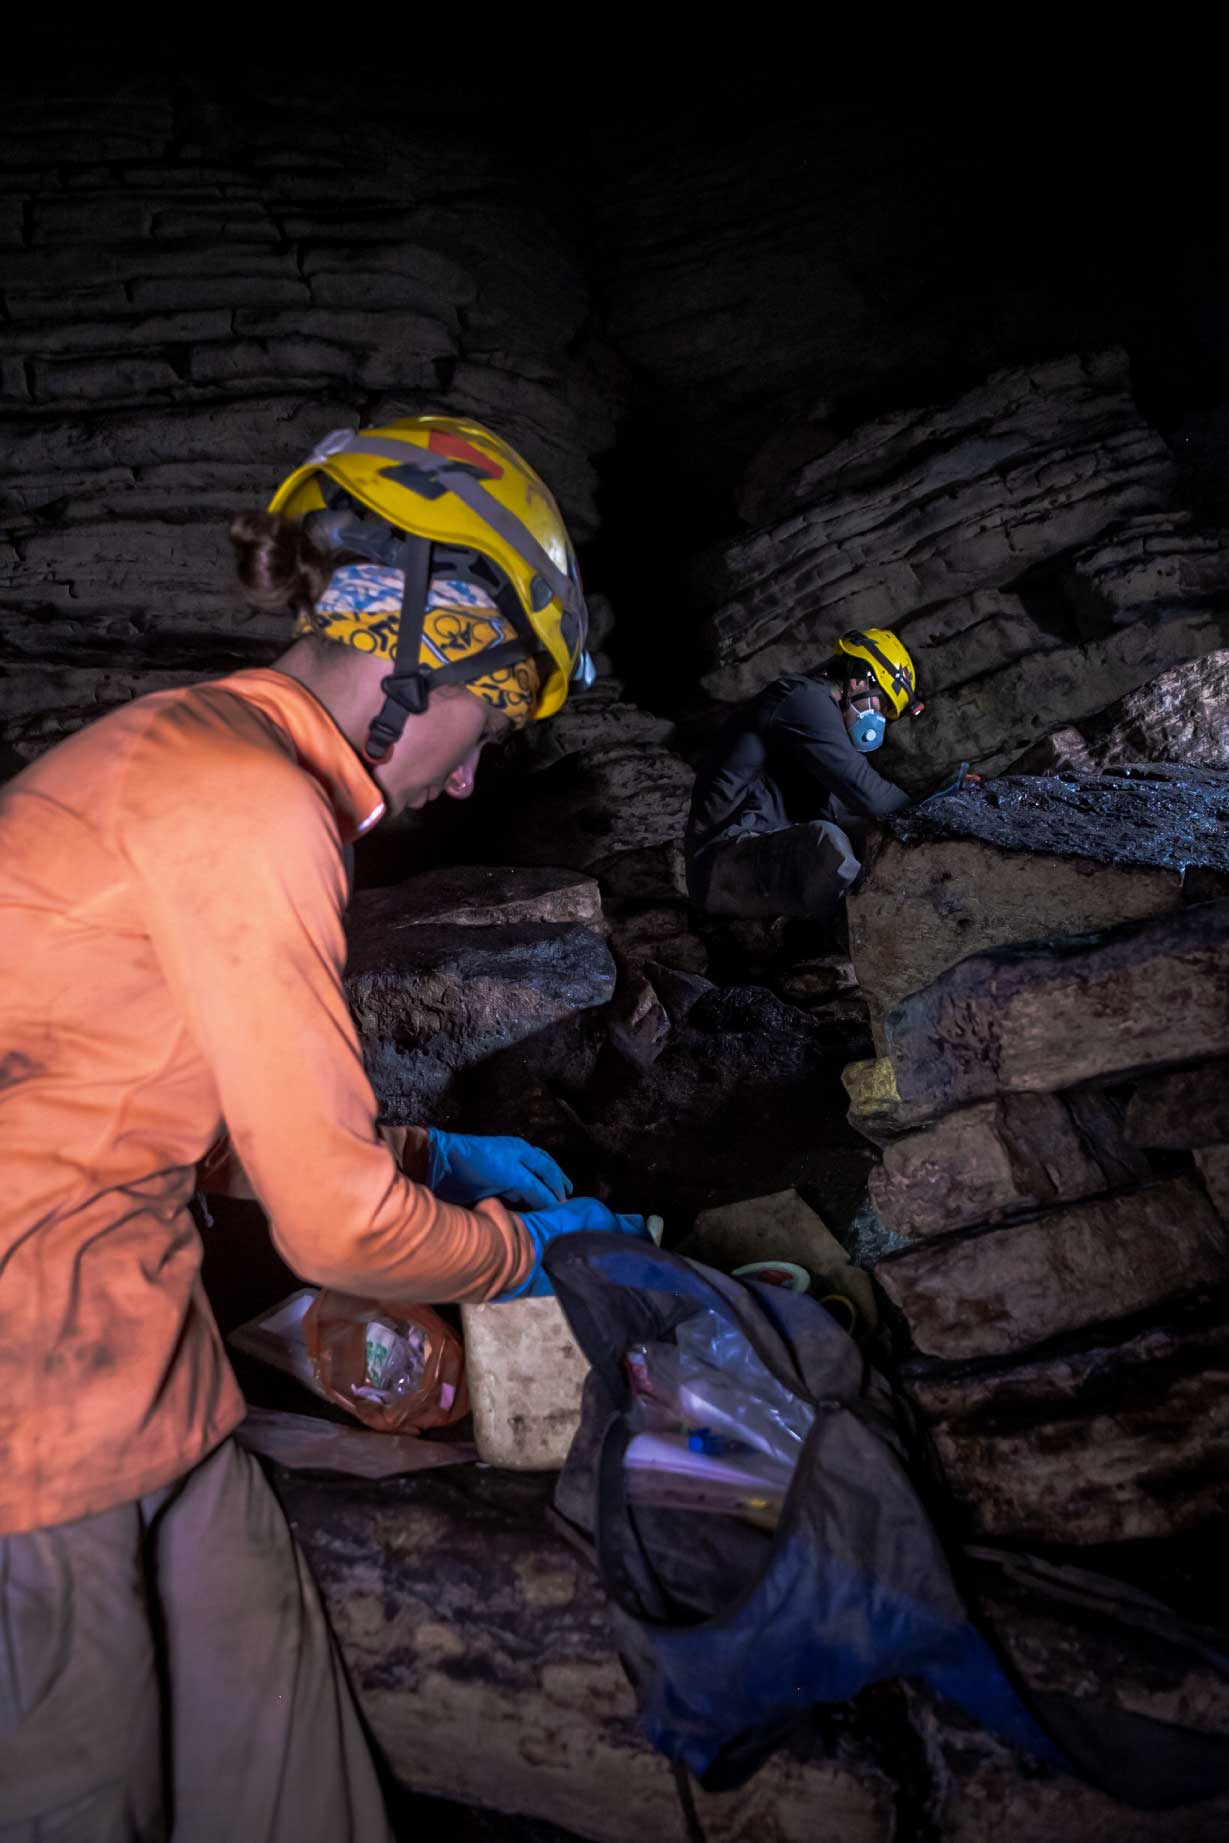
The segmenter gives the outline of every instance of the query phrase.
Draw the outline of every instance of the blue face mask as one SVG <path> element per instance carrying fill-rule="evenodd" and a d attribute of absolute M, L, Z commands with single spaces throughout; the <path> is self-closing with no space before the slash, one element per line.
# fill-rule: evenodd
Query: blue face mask
<path fill-rule="evenodd" d="M 869 709 L 855 713 L 855 721 L 848 731 L 853 745 L 858 752 L 868 753 L 877 749 L 883 742 L 886 731 L 886 718 L 882 712 Z"/>

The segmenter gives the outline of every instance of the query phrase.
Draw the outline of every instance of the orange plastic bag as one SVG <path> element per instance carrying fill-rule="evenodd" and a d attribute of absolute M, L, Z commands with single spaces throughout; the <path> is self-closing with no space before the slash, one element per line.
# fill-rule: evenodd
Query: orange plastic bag
<path fill-rule="evenodd" d="M 461 1337 L 428 1306 L 374 1300 L 323 1289 L 304 1316 L 304 1336 L 317 1381 L 327 1395 L 370 1428 L 387 1433 L 416 1433 L 455 1422 L 470 1411 Z"/>

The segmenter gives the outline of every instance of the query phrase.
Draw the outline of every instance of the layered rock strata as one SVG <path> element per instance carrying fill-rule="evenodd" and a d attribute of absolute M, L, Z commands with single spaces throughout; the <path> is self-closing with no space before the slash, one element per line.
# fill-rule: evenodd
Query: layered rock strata
<path fill-rule="evenodd" d="M 1223 876 L 1215 824 L 1229 788 L 1217 775 L 1172 773 L 1137 786 L 1124 779 L 1004 787 L 1002 813 L 981 794 L 918 811 L 909 841 L 889 836 L 858 899 L 868 913 L 878 893 L 900 924 L 912 871 L 917 909 L 933 927 L 909 980 L 952 955 L 961 936 L 950 915 L 934 917 L 954 832 L 966 848 L 984 852 L 986 827 L 997 828 L 984 874 L 965 878 L 951 904 L 977 948 L 899 1001 L 883 1023 L 884 1058 L 846 1073 L 855 1119 L 883 1148 L 871 1193 L 883 1223 L 908 1242 L 875 1268 L 904 1345 L 906 1378 L 934 1461 L 970 1535 L 1068 1548 L 1165 1541 L 1229 1524 L 1229 1481 L 1221 1415 L 1229 1277 L 1229 1217 L 1221 1178 L 1229 1135 L 1229 899 L 1186 901 L 1205 838 L 1213 883 Z M 1070 907 L 1073 863 L 1082 861 L 1092 903 L 1158 899 L 1158 913 L 1095 931 Z M 1002 899 L 995 855 L 1015 827 L 1017 914 Z"/>
<path fill-rule="evenodd" d="M 825 660 L 842 631 L 878 626 L 895 628 L 912 651 L 927 709 L 921 721 L 894 724 L 883 769 L 912 793 L 933 785 L 965 758 L 986 773 L 999 773 L 1049 734 L 1083 724 L 1144 687 L 1229 643 L 1229 538 L 1171 507 L 1176 475 L 1167 448 L 1134 407 L 1123 353 L 1109 352 L 998 373 L 951 404 L 880 418 L 839 441 L 827 440 L 772 498 L 772 521 L 699 562 L 691 584 L 713 665 L 703 685 L 718 703 L 738 702 L 784 671 L 807 671 Z M 1186 692 L 1190 715 L 1167 723 L 1175 739 L 1198 724 L 1207 761 L 1215 750 L 1214 686 Z M 1155 707 L 1180 701 L 1163 688 L 1150 696 Z"/>
<path fill-rule="evenodd" d="M 1105 780 L 1087 775 L 1002 777 L 977 788 L 930 799 L 885 820 L 868 846 L 864 877 L 848 899 L 851 957 L 878 1031 L 888 1011 L 962 959 L 987 947 L 1067 936 L 1177 911 L 1185 901 L 1229 889 L 1229 780 L 1196 772 Z"/>
<path fill-rule="evenodd" d="M 399 80 L 297 73 L 292 92 L 268 90 L 253 71 L 217 85 L 180 71 L 174 85 L 130 73 L 121 102 L 109 80 L 73 78 L 61 107 L 27 96 L 6 102 L 0 153 L 9 218 L 0 255 L 3 458 L 0 462 L 0 660 L 0 738 L 27 757 L 111 704 L 167 684 L 266 661 L 288 640 L 289 619 L 247 610 L 234 584 L 225 526 L 233 512 L 265 505 L 276 483 L 328 430 L 429 407 L 487 419 L 517 444 L 551 484 L 578 540 L 595 531 L 595 458 L 613 439 L 622 371 L 588 334 L 589 295 L 566 229 L 575 207 L 558 174 L 457 131 L 444 103 L 421 98 L 409 115 Z"/>

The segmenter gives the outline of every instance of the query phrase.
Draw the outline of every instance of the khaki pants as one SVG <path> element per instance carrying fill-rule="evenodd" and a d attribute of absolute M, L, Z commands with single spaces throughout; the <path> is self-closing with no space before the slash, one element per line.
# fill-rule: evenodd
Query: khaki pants
<path fill-rule="evenodd" d="M 283 1514 L 256 1461 L 230 1439 L 186 1477 L 147 1498 L 55 1528 L 0 1538 L 0 1843 L 243 1843 L 387 1843 L 390 1834 L 373 1764 L 319 1596 Z"/>

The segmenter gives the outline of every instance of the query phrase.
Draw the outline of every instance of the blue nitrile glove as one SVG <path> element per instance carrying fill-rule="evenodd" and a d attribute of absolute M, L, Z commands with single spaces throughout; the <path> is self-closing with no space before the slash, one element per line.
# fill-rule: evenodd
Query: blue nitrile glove
<path fill-rule="evenodd" d="M 948 795 L 970 787 L 981 786 L 984 776 L 970 772 L 969 761 L 963 761 L 953 775 L 934 789 L 928 798 Z"/>
<path fill-rule="evenodd" d="M 512 1204 L 545 1209 L 564 1200 L 573 1191 L 571 1182 L 548 1153 L 515 1136 L 468 1136 L 429 1129 L 427 1186 L 444 1201 L 465 1205 L 495 1196 Z"/>
<path fill-rule="evenodd" d="M 624 1233 L 652 1241 L 644 1219 L 641 1215 L 616 1215 L 603 1203 L 593 1198 L 576 1198 L 561 1203 L 552 1208 L 527 1214 L 521 1213 L 520 1218 L 537 1250 L 537 1259 L 527 1278 L 517 1288 L 496 1296 L 496 1302 L 505 1302 L 519 1298 L 553 1296 L 553 1289 L 549 1278 L 542 1269 L 542 1258 L 548 1245 L 560 1236 L 584 1230 Z"/>

